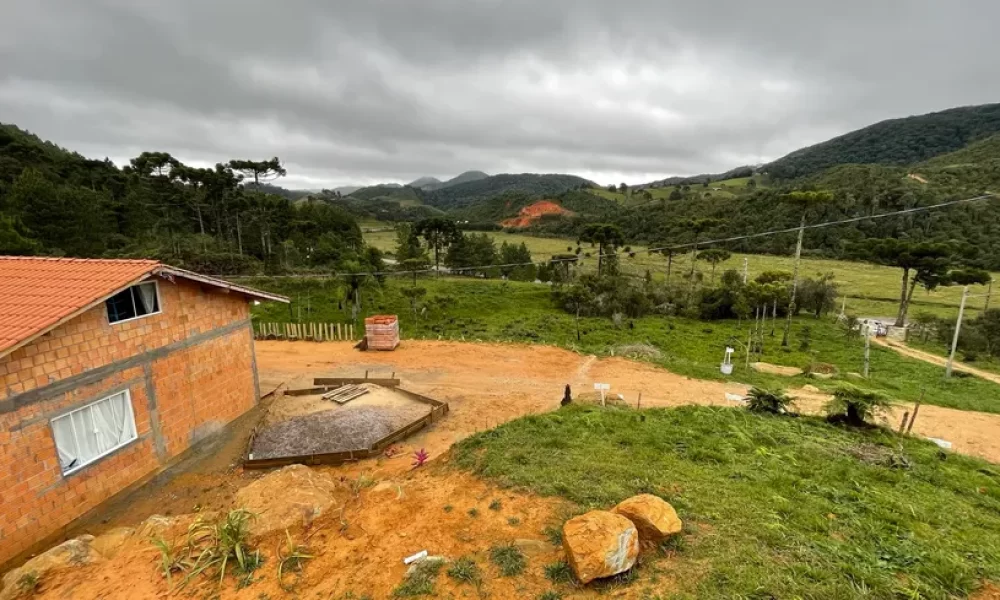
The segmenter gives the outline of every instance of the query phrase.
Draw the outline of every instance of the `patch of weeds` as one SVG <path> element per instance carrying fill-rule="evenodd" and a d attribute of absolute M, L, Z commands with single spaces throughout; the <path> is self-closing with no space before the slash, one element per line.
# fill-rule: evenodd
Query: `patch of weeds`
<path fill-rule="evenodd" d="M 377 483 L 377 480 L 371 475 L 365 473 L 361 473 L 355 479 L 350 482 L 350 488 L 353 495 L 358 496 L 362 490 L 372 487 Z"/>
<path fill-rule="evenodd" d="M 909 458 L 903 453 L 901 447 L 897 452 L 887 447 L 866 442 L 863 442 L 852 446 L 847 449 L 847 453 L 868 465 L 884 467 L 891 469 L 908 469 L 912 466 Z"/>
<path fill-rule="evenodd" d="M 443 508 L 444 512 L 449 513 L 450 513 L 453 511 L 454 507 L 451 505 L 445 505 Z"/>
<path fill-rule="evenodd" d="M 629 586 L 638 579 L 638 567 L 633 567 L 627 571 L 604 579 L 596 580 L 593 582 L 594 588 L 601 592 L 609 592 L 616 589 Z"/>
<path fill-rule="evenodd" d="M 451 578 L 462 583 L 473 584 L 478 586 L 481 581 L 481 575 L 479 567 L 471 557 L 464 556 L 454 561 L 447 571 L 447 575 Z"/>
<path fill-rule="evenodd" d="M 393 594 L 394 597 L 412 597 L 433 594 L 435 583 L 444 562 L 440 560 L 429 560 L 425 559 L 417 563 L 411 574 L 407 575 L 403 582 L 394 589 Z"/>
<path fill-rule="evenodd" d="M 564 561 L 560 561 L 544 566 L 545 577 L 556 584 L 565 583 L 576 583 L 576 578 L 574 572 L 568 563 Z"/>
<path fill-rule="evenodd" d="M 477 508 L 474 507 L 469 509 L 467 514 L 471 517 L 475 518 L 479 516 L 479 512 Z"/>
<path fill-rule="evenodd" d="M 230 566 L 240 577 L 242 583 L 263 563 L 259 553 L 250 544 L 249 526 L 255 515 L 244 509 L 236 509 L 227 513 L 223 520 L 216 523 L 197 521 L 189 528 L 187 545 L 178 555 L 177 560 L 182 561 L 189 571 L 182 585 L 199 575 L 213 569 L 218 569 L 220 586 Z"/>
<path fill-rule="evenodd" d="M 492 500 L 488 507 L 491 511 L 500 511 L 502 508 L 502 504 L 501 499 L 497 498 Z"/>
<path fill-rule="evenodd" d="M 562 546 L 563 540 L 563 536 L 562 527 L 548 526 L 543 531 L 543 533 L 551 544 L 555 546 Z"/>
<path fill-rule="evenodd" d="M 516 526 L 520 525 L 521 521 L 518 517 L 509 517 L 507 520 L 508 525 L 515 526 Z"/>
<path fill-rule="evenodd" d="M 562 600 L 563 598 L 562 594 L 554 590 L 550 590 L 540 594 L 537 598 L 537 600 Z"/>
<path fill-rule="evenodd" d="M 369 594 L 363 594 L 359 596 L 352 591 L 349 591 L 339 597 L 335 600 L 373 600 L 373 597 Z"/>
<path fill-rule="evenodd" d="M 291 591 L 294 587 L 301 575 L 302 568 L 306 560 L 313 558 L 305 547 L 294 544 L 294 543 L 287 529 L 286 530 L 286 537 L 287 543 L 284 553 L 279 547 L 278 554 L 279 562 L 277 572 L 277 577 L 279 585 L 286 591 Z M 292 584 L 287 584 L 285 580 L 285 575 L 289 573 L 295 574 L 295 579 Z"/>
<path fill-rule="evenodd" d="M 499 568 L 501 575 L 506 577 L 519 575 L 526 569 L 526 561 L 523 552 L 516 546 L 512 544 L 495 546 L 490 549 L 490 560 Z"/>
<path fill-rule="evenodd" d="M 25 572 L 16 580 L 16 586 L 20 593 L 24 595 L 33 595 L 37 590 L 40 583 L 40 578 L 37 572 L 33 571 Z"/>
<path fill-rule="evenodd" d="M 167 581 L 168 588 L 172 588 L 173 584 L 172 579 L 173 574 L 187 570 L 190 566 L 181 553 L 175 546 L 162 537 L 156 536 L 151 539 L 151 543 L 156 547 L 160 554 L 159 567 Z"/>

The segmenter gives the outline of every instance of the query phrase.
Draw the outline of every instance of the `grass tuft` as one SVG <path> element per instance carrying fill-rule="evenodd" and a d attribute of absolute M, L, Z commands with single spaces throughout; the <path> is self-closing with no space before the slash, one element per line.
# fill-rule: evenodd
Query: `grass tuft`
<path fill-rule="evenodd" d="M 403 582 L 394 589 L 393 594 L 394 597 L 410 597 L 428 595 L 434 594 L 434 589 L 437 578 L 444 563 L 442 560 L 437 560 L 425 559 L 418 562 L 410 575 L 407 575 Z"/>
<path fill-rule="evenodd" d="M 525 557 L 522 551 L 516 546 L 512 544 L 495 546 L 490 549 L 490 559 L 499 569 L 501 576 L 509 577 L 519 575 L 524 572 L 526 565 Z"/>
<path fill-rule="evenodd" d="M 471 557 L 463 556 L 458 559 L 451 565 L 447 571 L 447 575 L 454 580 L 464 583 L 477 585 L 481 580 L 481 575 L 479 567 Z"/>
<path fill-rule="evenodd" d="M 570 565 L 564 561 L 560 561 L 544 566 L 545 577 L 556 584 L 565 583 L 575 583 L 576 579 L 575 575 Z"/>

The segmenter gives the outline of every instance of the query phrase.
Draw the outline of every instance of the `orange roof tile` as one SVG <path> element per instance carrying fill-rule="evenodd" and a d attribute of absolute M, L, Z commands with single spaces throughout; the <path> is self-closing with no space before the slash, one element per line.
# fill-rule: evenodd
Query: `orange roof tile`
<path fill-rule="evenodd" d="M 0 357 L 12 351 L 16 346 L 45 332 L 129 285 L 151 274 L 161 272 L 191 279 L 229 289 L 254 297 L 288 302 L 285 298 L 230 284 L 224 281 L 169 267 L 153 260 L 87 259 L 0 256 Z"/>

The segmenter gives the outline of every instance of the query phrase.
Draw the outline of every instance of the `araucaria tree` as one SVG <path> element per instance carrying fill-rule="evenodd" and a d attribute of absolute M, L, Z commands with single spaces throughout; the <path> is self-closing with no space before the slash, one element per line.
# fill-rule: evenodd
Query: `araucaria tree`
<path fill-rule="evenodd" d="M 440 268 L 440 253 L 461 238 L 461 234 L 455 222 L 449 219 L 441 217 L 433 217 L 419 221 L 414 228 L 414 233 L 418 236 L 423 237 L 434 254 L 435 270 Z"/>
<path fill-rule="evenodd" d="M 696 257 L 699 260 L 703 260 L 711 264 L 712 268 L 711 275 L 712 282 L 714 282 L 716 268 L 719 263 L 727 261 L 731 257 L 731 253 L 727 250 L 720 248 L 710 248 L 698 253 Z"/>
<path fill-rule="evenodd" d="M 598 245 L 598 277 L 602 274 L 604 256 L 606 250 L 613 251 L 624 243 L 624 236 L 622 231 L 617 225 L 606 224 L 591 224 L 586 226 L 580 235 L 579 241 Z"/>
<path fill-rule="evenodd" d="M 926 242 L 914 242 L 892 238 L 867 240 L 854 246 L 852 250 L 855 257 L 866 262 L 900 268 L 902 272 L 899 310 L 895 325 L 901 327 L 905 325 L 908 310 L 915 287 L 919 284 L 932 289 L 947 279 L 950 267 L 953 266 L 951 249 L 945 244 Z"/>

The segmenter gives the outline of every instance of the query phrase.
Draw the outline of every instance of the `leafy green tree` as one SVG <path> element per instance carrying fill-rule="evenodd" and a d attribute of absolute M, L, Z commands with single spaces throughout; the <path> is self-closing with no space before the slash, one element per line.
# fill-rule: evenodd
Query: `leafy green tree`
<path fill-rule="evenodd" d="M 589 224 L 584 228 L 579 237 L 579 241 L 598 245 L 598 277 L 602 272 L 606 251 L 613 252 L 624 243 L 624 236 L 621 230 L 618 226 L 604 223 Z"/>
<path fill-rule="evenodd" d="M 816 279 L 807 278 L 801 282 L 800 297 L 800 306 L 818 318 L 835 308 L 837 296 L 837 289 L 833 281 L 835 276 L 831 272 Z"/>
<path fill-rule="evenodd" d="M 418 222 L 414 227 L 414 233 L 418 236 L 423 237 L 434 254 L 434 264 L 437 271 L 440 267 L 440 253 L 462 238 L 461 233 L 453 220 L 442 217 L 432 217 Z"/>
<path fill-rule="evenodd" d="M 508 279 L 519 281 L 534 281 L 537 276 L 537 266 L 532 263 L 531 253 L 524 242 L 518 245 L 512 243 L 508 244 L 505 240 L 501 245 L 498 260 L 501 274 Z"/>
<path fill-rule="evenodd" d="M 719 263 L 727 261 L 731 258 L 731 252 L 725 249 L 719 248 L 710 248 L 697 253 L 697 259 L 705 261 L 711 264 L 712 268 L 711 275 L 711 280 L 714 284 L 716 267 Z"/>
<path fill-rule="evenodd" d="M 449 247 L 445 259 L 445 263 L 448 268 L 463 275 L 494 276 L 496 270 L 490 266 L 497 264 L 498 255 L 494 241 L 490 236 L 484 233 L 477 234 L 473 233 L 461 234 Z"/>
<path fill-rule="evenodd" d="M 396 226 L 396 241 L 395 258 L 400 263 L 413 259 L 426 259 L 426 251 L 420 244 L 416 229 L 412 223 L 401 223 Z"/>

